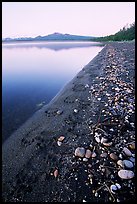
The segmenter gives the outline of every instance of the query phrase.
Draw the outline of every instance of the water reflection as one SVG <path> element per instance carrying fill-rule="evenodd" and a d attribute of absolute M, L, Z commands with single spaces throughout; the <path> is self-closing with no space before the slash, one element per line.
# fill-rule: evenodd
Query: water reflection
<path fill-rule="evenodd" d="M 52 50 L 57 51 L 64 49 L 81 48 L 89 47 L 94 46 L 105 46 L 102 43 L 98 42 L 37 42 L 21 43 L 17 42 L 19 43 L 8 43 L 10 44 L 5 43 L 4 42 L 3 47 L 10 49 L 21 48 L 35 48 L 42 49 L 47 48 Z"/>
<path fill-rule="evenodd" d="M 51 42 L 49 43 L 31 43 L 6 44 L 2 45 L 2 133 L 3 141 L 15 130 L 31 116 L 37 109 L 42 107 L 37 104 L 45 104 L 49 103 L 52 99 L 66 83 L 72 79 L 92 58 L 96 56 L 98 52 L 102 49 L 102 45 L 100 46 L 94 43 L 84 42 L 75 43 L 70 42 L 64 43 Z"/>

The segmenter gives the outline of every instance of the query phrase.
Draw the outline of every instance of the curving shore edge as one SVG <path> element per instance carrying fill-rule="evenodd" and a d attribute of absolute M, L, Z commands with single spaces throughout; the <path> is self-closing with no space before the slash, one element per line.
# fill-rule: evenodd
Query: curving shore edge
<path fill-rule="evenodd" d="M 134 115 L 135 95 L 135 42 L 107 43 L 104 48 L 99 52 L 97 56 L 84 67 L 60 92 L 50 103 L 39 110 L 24 124 L 13 134 L 6 140 L 2 146 L 2 187 L 3 201 L 20 202 L 85 202 L 84 201 L 91 202 L 121 200 L 119 201 L 135 200 L 135 185 L 134 176 L 130 179 L 122 179 L 118 173 L 119 170 L 131 170 L 134 174 L 134 162 L 132 161 L 135 157 L 135 149 L 130 147 L 135 141 L 135 129 L 134 125 L 135 121 Z M 84 161 L 85 156 L 80 157 L 75 155 L 75 151 L 77 147 L 82 147 L 91 151 L 90 158 Z M 133 162 L 133 167 L 129 168 L 124 167 L 121 169 L 117 163 L 119 159 Z M 121 190 L 113 194 L 111 191 L 111 185 L 117 182 L 121 186 Z M 113 143 L 109 146 L 105 146 L 99 140 L 106 137 L 108 143 Z M 128 156 L 122 151 L 125 147 L 132 153 Z M 96 191 L 103 185 L 110 190 L 103 188 L 99 191 Z M 115 159 L 110 157 L 112 152 L 115 156 Z M 106 153 L 105 157 L 100 156 L 102 153 Z M 121 153 L 122 158 L 118 158 Z M 102 133 L 98 132 L 101 128 Z M 97 133 L 99 139 L 96 139 Z M 101 170 L 104 166 L 104 172 Z M 63 136 L 61 140 L 59 136 Z M 107 121 L 107 124 L 103 124 Z"/>

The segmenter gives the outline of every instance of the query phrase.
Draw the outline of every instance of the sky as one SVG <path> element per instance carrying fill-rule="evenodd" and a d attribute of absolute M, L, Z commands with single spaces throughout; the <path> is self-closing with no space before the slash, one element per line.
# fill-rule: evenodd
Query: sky
<path fill-rule="evenodd" d="M 20 37 L 35 37 L 39 35 L 43 36 L 57 32 L 65 34 L 65 33 L 78 35 L 99 37 L 114 34 L 126 25 L 135 22 L 135 2 L 2 2 L 2 38 L 11 37 L 11 38 Z"/>

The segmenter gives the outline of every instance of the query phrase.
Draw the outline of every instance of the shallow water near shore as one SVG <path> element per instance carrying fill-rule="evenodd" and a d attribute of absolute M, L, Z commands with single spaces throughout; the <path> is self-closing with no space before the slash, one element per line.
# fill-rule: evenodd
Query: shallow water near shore
<path fill-rule="evenodd" d="M 62 88 L 67 83 L 90 61 L 100 52 L 103 47 L 103 45 L 99 43 L 87 42 L 37 42 L 35 43 L 17 43 L 3 44 L 2 49 L 2 125 L 2 136 L 4 141 L 30 117 L 31 117 L 33 113 L 39 109 L 44 105 L 49 103 Z"/>

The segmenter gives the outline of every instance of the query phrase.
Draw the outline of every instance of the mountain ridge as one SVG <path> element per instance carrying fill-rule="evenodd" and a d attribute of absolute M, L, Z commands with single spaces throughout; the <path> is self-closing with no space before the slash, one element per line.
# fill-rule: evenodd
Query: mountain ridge
<path fill-rule="evenodd" d="M 86 40 L 91 40 L 95 38 L 96 37 L 90 36 L 74 35 L 66 33 L 64 34 L 58 32 L 54 32 L 54 33 L 46 35 L 47 36 L 40 36 L 40 35 L 33 38 L 34 37 L 28 37 L 12 38 L 5 38 L 2 40 L 3 42 L 18 41 L 37 41 L 35 40 L 39 41 L 43 40 L 47 41 L 45 40 L 50 41 L 60 41 L 67 40 L 65 41 L 70 40 L 74 40 L 78 41 L 83 40 L 81 41 Z"/>

